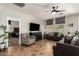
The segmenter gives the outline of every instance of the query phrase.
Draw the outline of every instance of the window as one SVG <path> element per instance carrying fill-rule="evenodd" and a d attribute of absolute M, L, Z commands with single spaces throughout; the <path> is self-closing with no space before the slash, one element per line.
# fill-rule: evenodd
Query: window
<path fill-rule="evenodd" d="M 53 23 L 53 19 L 50 19 L 46 21 L 47 23 L 47 25 L 52 25 Z"/>
<path fill-rule="evenodd" d="M 64 24 L 65 22 L 65 17 L 58 17 L 60 18 L 56 18 L 56 24 Z"/>

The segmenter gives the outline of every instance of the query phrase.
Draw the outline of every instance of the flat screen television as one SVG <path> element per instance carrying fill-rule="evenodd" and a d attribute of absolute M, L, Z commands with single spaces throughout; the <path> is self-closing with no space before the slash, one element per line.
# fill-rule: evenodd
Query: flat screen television
<path fill-rule="evenodd" d="M 40 27 L 40 24 L 30 23 L 30 31 L 39 31 Z"/>

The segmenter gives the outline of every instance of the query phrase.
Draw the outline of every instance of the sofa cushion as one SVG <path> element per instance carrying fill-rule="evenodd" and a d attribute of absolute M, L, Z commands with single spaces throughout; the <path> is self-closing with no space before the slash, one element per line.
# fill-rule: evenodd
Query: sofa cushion
<path fill-rule="evenodd" d="M 58 36 L 58 32 L 54 32 L 54 36 Z"/>
<path fill-rule="evenodd" d="M 50 34 L 49 32 L 49 36 L 53 36 L 55 34 L 51 32 Z"/>
<path fill-rule="evenodd" d="M 28 38 L 29 35 L 27 33 L 23 33 L 21 36 L 22 39 L 24 39 Z"/>
<path fill-rule="evenodd" d="M 75 38 L 74 36 L 71 42 L 72 45 L 77 45 L 79 43 L 77 41 L 79 40 L 77 35 L 76 37 L 75 35 Z"/>

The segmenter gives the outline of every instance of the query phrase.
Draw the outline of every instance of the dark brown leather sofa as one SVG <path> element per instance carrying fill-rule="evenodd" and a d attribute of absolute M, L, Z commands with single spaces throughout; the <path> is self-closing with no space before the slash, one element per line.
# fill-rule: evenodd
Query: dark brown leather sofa
<path fill-rule="evenodd" d="M 63 35 L 58 36 L 58 32 L 54 32 L 54 35 L 47 35 L 46 38 L 47 39 L 55 41 L 59 41 L 65 36 Z"/>
<path fill-rule="evenodd" d="M 55 46 L 53 46 L 53 52 L 54 56 L 79 56 L 79 46 L 73 46 L 69 44 L 63 43 L 57 43 L 57 45 Z"/>

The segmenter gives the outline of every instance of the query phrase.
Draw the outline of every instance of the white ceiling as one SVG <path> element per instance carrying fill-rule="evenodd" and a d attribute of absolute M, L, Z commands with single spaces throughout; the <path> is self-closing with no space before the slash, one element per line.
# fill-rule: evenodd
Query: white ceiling
<path fill-rule="evenodd" d="M 27 14 L 31 14 L 31 15 L 39 18 L 43 20 L 47 20 L 47 19 L 59 17 L 73 14 L 78 13 L 79 13 L 79 3 L 26 3 L 26 5 L 22 8 L 19 7 L 13 4 L 9 3 L 5 4 L 0 4 L 11 8 L 13 8 Z M 57 6 L 58 4 L 59 8 L 57 9 L 62 10 L 64 9 L 65 11 L 64 10 L 63 15 L 62 13 L 58 13 L 55 15 L 53 15 L 51 14 L 52 6 Z M 46 11 L 51 11 L 49 12 L 44 12 Z"/>

